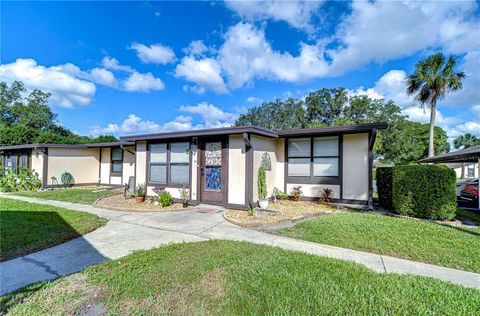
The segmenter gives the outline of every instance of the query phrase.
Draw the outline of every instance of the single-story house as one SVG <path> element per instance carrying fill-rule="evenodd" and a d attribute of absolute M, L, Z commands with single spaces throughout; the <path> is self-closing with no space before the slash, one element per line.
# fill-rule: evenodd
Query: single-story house
<path fill-rule="evenodd" d="M 477 178 L 479 177 L 478 172 L 478 163 L 449 163 L 445 164 L 447 165 L 454 170 L 456 174 L 458 179 L 473 178 Z"/>
<path fill-rule="evenodd" d="M 132 175 L 136 185 L 145 184 L 148 195 L 152 196 L 163 190 L 169 191 L 174 198 L 180 198 L 180 187 L 188 186 L 191 204 L 207 203 L 242 209 L 248 208 L 249 202 L 258 200 L 257 180 L 259 167 L 263 165 L 266 170 L 267 190 L 270 197 L 275 188 L 288 193 L 296 186 L 301 185 L 303 199 L 319 199 L 324 188 L 332 188 L 334 196 L 332 200 L 340 203 L 368 205 L 372 202 L 372 153 L 377 131 L 388 126 L 384 123 L 272 131 L 253 126 L 216 128 L 120 137 L 121 143 L 78 145 L 25 145 L 0 147 L 6 157 L 13 151 L 31 150 L 30 157 L 41 157 L 48 170 L 40 169 L 40 164 L 30 163 L 30 167 L 43 175 L 44 184 L 52 176 L 59 177 L 63 171 L 70 171 L 78 183 L 99 183 L 112 185 L 126 183 Z M 122 151 L 122 168 L 120 174 L 111 162 L 120 157 Z"/>
<path fill-rule="evenodd" d="M 122 142 L 114 142 L 112 143 L 105 143 L 70 145 L 66 144 L 33 144 L 4 146 L 0 146 L 0 150 L 2 153 L 2 166 L 11 168 L 16 172 L 19 168 L 24 167 L 37 172 L 44 188 L 52 187 L 56 185 L 55 181 L 61 184 L 61 175 L 66 171 L 73 175 L 75 185 L 91 185 L 95 184 L 110 185 L 122 185 L 127 182 L 129 177 L 134 175 L 135 149 L 134 143 Z"/>

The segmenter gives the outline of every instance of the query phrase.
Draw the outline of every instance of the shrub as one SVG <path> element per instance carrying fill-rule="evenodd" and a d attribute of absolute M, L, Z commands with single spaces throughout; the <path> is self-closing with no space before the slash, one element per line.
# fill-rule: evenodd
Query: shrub
<path fill-rule="evenodd" d="M 262 165 L 258 170 L 258 182 L 257 180 L 258 188 L 258 195 L 260 200 L 265 200 L 267 196 L 267 195 L 266 174 L 265 169 Z"/>
<path fill-rule="evenodd" d="M 171 194 L 169 192 L 165 191 L 164 191 L 160 193 L 159 194 L 156 199 L 160 204 L 162 207 L 166 207 L 172 204 L 173 203 L 173 199 Z"/>
<path fill-rule="evenodd" d="M 301 190 L 302 186 L 300 185 L 296 186 L 295 185 L 291 191 L 291 195 L 293 200 L 298 202 L 300 199 L 302 192 Z"/>
<path fill-rule="evenodd" d="M 38 176 L 38 173 L 29 171 L 29 168 L 20 168 L 17 175 L 9 168 L 1 168 L 0 175 L 0 191 L 4 192 L 27 191 L 37 190 L 41 187 L 42 183 Z"/>
<path fill-rule="evenodd" d="M 456 204 L 455 183 L 456 179 L 455 172 L 447 166 L 429 165 L 404 165 L 406 166 L 385 167 L 377 168 L 377 183 L 380 205 L 385 208 L 403 215 L 407 215 L 421 218 L 434 219 L 451 219 L 455 216 Z"/>
<path fill-rule="evenodd" d="M 330 203 L 331 199 L 332 198 L 334 194 L 333 195 L 333 190 L 329 188 L 324 188 L 322 192 L 322 195 L 320 199 L 321 202 L 328 205 Z"/>

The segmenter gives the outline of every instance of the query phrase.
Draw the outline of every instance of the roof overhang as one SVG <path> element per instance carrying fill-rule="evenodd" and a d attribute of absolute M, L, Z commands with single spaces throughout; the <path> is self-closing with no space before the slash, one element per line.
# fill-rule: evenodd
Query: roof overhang
<path fill-rule="evenodd" d="M 310 135 L 330 135 L 350 133 L 357 133 L 370 132 L 375 130 L 384 129 L 388 127 L 388 123 L 373 123 L 369 124 L 364 124 L 348 126 L 333 126 L 317 128 L 296 129 L 280 130 L 276 133 L 281 137 L 307 136 Z"/>
<path fill-rule="evenodd" d="M 480 146 L 471 147 L 456 151 L 442 154 L 433 157 L 420 160 L 417 162 L 424 163 L 445 163 L 460 162 L 458 163 L 465 162 L 478 162 L 480 158 Z"/>
<path fill-rule="evenodd" d="M 36 149 L 39 148 L 61 148 L 80 149 L 97 148 L 112 147 L 129 146 L 133 146 L 135 142 L 127 142 L 121 141 L 123 142 L 96 143 L 88 144 L 44 144 L 46 143 L 30 144 L 15 145 L 7 146 L 0 146 L 0 151 L 11 150 Z"/>
<path fill-rule="evenodd" d="M 202 129 L 182 131 L 163 133 L 152 134 L 148 134 L 129 136 L 119 137 L 123 141 L 129 141 L 152 140 L 172 139 L 177 138 L 186 138 L 208 136 L 226 135 L 233 134 L 241 134 L 245 133 L 254 134 L 271 138 L 279 138 L 276 132 L 271 131 L 261 128 L 253 126 L 233 126 L 235 127 L 230 127 L 207 129 Z"/>

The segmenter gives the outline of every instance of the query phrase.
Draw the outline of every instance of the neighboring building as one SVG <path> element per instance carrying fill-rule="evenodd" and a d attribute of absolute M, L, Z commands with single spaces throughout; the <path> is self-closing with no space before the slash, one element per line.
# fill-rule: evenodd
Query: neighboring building
<path fill-rule="evenodd" d="M 208 203 L 233 208 L 247 208 L 250 201 L 258 201 L 257 179 L 258 169 L 262 164 L 266 169 L 268 195 L 276 188 L 289 193 L 295 185 L 302 185 L 303 199 L 319 199 L 323 188 L 331 188 L 334 193 L 334 201 L 343 203 L 368 205 L 371 201 L 372 152 L 377 130 L 387 128 L 386 123 L 360 125 L 272 131 L 252 126 L 244 127 L 232 127 L 175 132 L 121 137 L 121 143 L 96 145 L 51 145 L 46 152 L 38 146 L 30 149 L 40 153 L 31 156 L 50 157 L 52 151 L 60 151 L 53 160 L 48 157 L 48 169 L 43 181 L 53 175 L 59 178 L 60 173 L 66 170 L 76 177 L 73 171 L 78 170 L 83 182 L 94 182 L 104 184 L 125 184 L 130 176 L 134 176 L 136 185 L 144 183 L 147 187 L 147 195 L 154 195 L 160 190 L 169 191 L 174 198 L 179 198 L 179 188 L 184 184 L 190 189 L 191 204 Z M 119 158 L 112 148 L 123 149 L 122 174 L 113 173 L 114 169 L 111 159 Z M 15 146 L 0 147 L 8 155 L 11 149 L 22 150 L 34 145 L 25 145 L 10 149 Z M 95 170 L 96 174 L 83 178 L 91 170 Z M 91 161 L 91 165 L 86 165 L 81 159 Z M 85 146 L 81 150 L 70 146 Z M 78 159 L 78 163 L 66 162 Z M 36 169 L 32 162 L 29 167 Z"/>
<path fill-rule="evenodd" d="M 3 153 L 2 166 L 12 168 L 15 172 L 22 167 L 26 167 L 38 173 L 39 177 L 42 182 L 44 188 L 55 186 L 54 179 L 61 184 L 61 176 L 66 170 L 73 175 L 75 185 L 89 185 L 94 184 L 117 185 L 122 185 L 127 182 L 129 177 L 134 175 L 135 151 L 134 143 L 122 142 L 115 143 L 105 143 L 72 145 L 52 144 L 35 144 L 4 146 L 0 146 L 0 149 Z"/>
<path fill-rule="evenodd" d="M 478 163 L 447 163 L 448 166 L 454 170 L 456 174 L 458 179 L 473 178 L 477 178 L 479 177 L 478 172 Z"/>

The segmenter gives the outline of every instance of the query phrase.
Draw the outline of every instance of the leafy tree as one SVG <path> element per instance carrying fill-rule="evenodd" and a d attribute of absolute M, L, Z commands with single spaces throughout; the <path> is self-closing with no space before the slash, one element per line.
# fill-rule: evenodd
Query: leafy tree
<path fill-rule="evenodd" d="M 454 146 L 456 149 L 473 147 L 474 146 L 480 145 L 480 139 L 476 137 L 476 136 L 469 133 L 466 133 L 466 134 L 458 136 L 458 137 L 454 139 Z"/>
<path fill-rule="evenodd" d="M 53 113 L 48 104 L 48 99 L 51 94 L 35 89 L 29 93 L 21 82 L 15 81 L 9 86 L 3 82 L 0 83 L 0 145 L 12 145 L 32 143 L 47 143 L 70 144 L 108 142 L 115 142 L 119 140 L 116 137 L 108 135 L 103 135 L 93 138 L 77 135 L 66 128 L 58 124 L 57 119 L 57 114 Z"/>
<path fill-rule="evenodd" d="M 342 113 L 349 100 L 348 95 L 348 91 L 344 88 L 337 88 L 329 89 L 323 88 L 323 89 L 312 92 L 305 98 L 306 112 L 306 117 L 308 122 L 318 124 L 332 125 L 335 119 L 341 116 Z"/>
<path fill-rule="evenodd" d="M 234 124 L 238 126 L 257 126 L 272 130 L 296 128 L 301 128 L 305 127 L 305 118 L 304 101 L 290 98 L 284 101 L 283 102 L 280 98 L 273 102 L 264 102 L 261 106 L 249 108 L 247 114 L 242 114 Z"/>
<path fill-rule="evenodd" d="M 429 138 L 428 157 L 434 156 L 434 141 L 435 121 L 437 101 L 443 99 L 448 92 L 460 90 L 462 87 L 462 81 L 465 77 L 464 72 L 454 72 L 457 65 L 457 56 L 450 56 L 447 61 L 442 53 L 438 53 L 430 56 L 425 59 L 418 62 L 414 73 L 407 78 L 407 93 L 411 95 L 415 95 L 415 100 L 419 102 L 422 107 L 428 106 L 431 112 Z"/>
<path fill-rule="evenodd" d="M 399 122 L 389 127 L 390 131 L 391 132 L 383 134 L 383 140 L 382 144 L 383 148 L 383 157 L 387 160 L 395 163 L 396 164 L 404 164 L 417 161 L 428 156 L 428 149 L 430 129 L 428 124 L 422 124 L 417 122 L 403 121 L 404 122 Z M 449 152 L 450 148 L 446 132 L 441 128 L 435 125 L 435 137 L 434 141 L 435 145 L 435 154 L 439 154 Z"/>

